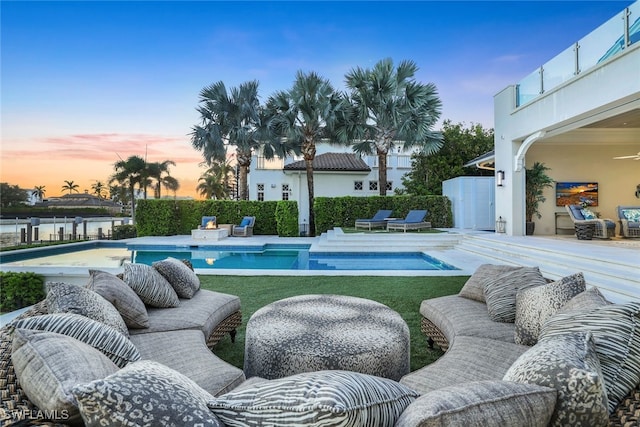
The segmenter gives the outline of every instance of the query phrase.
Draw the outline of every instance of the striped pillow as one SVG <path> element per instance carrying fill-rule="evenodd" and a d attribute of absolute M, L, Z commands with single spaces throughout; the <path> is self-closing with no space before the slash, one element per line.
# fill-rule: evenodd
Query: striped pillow
<path fill-rule="evenodd" d="M 281 426 L 335 426 L 392 427 L 404 409 L 418 397 L 418 393 L 399 383 L 388 379 L 354 372 L 353 371 L 321 371 L 298 374 L 283 378 L 258 383 L 253 387 L 227 393 L 211 401 L 208 406 L 226 425 L 233 426 L 276 425 Z"/>
<path fill-rule="evenodd" d="M 90 276 L 87 288 L 96 292 L 112 304 L 118 311 L 121 315 L 126 325 L 130 328 L 147 328 L 149 321 L 145 305 L 136 293 L 125 283 L 119 277 L 104 271 L 89 269 Z"/>
<path fill-rule="evenodd" d="M 119 367 L 123 367 L 129 363 L 141 359 L 140 353 L 131 341 L 113 328 L 84 316 L 71 313 L 59 313 L 30 317 L 14 321 L 11 325 L 15 328 L 53 332 L 72 337 L 89 345 L 103 353 L 115 364 Z"/>
<path fill-rule="evenodd" d="M 46 286 L 48 290 L 46 301 L 49 314 L 58 313 L 73 313 L 85 316 L 114 328 L 128 338 L 129 333 L 126 325 L 120 314 L 114 306 L 97 293 L 89 289 L 79 286 L 71 284 L 59 282 L 47 282 Z"/>
<path fill-rule="evenodd" d="M 178 307 L 180 304 L 179 298 L 171 285 L 158 271 L 149 265 L 141 264 L 133 264 L 129 263 L 124 265 L 124 273 L 123 280 L 131 287 L 144 303 L 150 306 L 160 308 L 165 308 Z"/>
<path fill-rule="evenodd" d="M 589 311 L 576 311 L 565 313 L 557 313 L 543 324 L 540 336 L 540 340 L 550 337 L 575 332 L 590 332 L 593 336 L 597 353 L 605 381 L 605 386 L 609 403 L 609 411 L 612 412 L 619 403 L 640 381 L 640 303 L 633 302 L 625 304 L 611 304 L 594 308 Z"/>
<path fill-rule="evenodd" d="M 486 282 L 484 291 L 489 317 L 495 322 L 514 323 L 516 315 L 516 298 L 517 292 L 531 287 L 545 285 L 546 281 L 540 272 L 538 267 L 522 267 L 522 268 L 502 274 Z"/>
<path fill-rule="evenodd" d="M 486 282 L 493 279 L 497 276 L 512 271 L 517 270 L 522 267 L 516 266 L 485 264 L 479 266 L 470 278 L 465 283 L 458 295 L 465 298 L 482 302 L 486 302 L 484 294 L 484 287 Z"/>
<path fill-rule="evenodd" d="M 176 258 L 168 257 L 168 258 L 153 263 L 153 267 L 169 282 L 179 297 L 189 299 L 193 297 L 200 287 L 200 280 L 193 270 L 189 268 L 186 264 Z"/>

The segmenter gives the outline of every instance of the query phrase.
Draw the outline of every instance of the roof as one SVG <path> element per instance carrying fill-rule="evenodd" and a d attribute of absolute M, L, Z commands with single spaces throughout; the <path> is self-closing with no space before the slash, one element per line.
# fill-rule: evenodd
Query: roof
<path fill-rule="evenodd" d="M 55 207 L 104 207 L 102 208 L 111 207 L 121 207 L 109 199 L 102 199 L 90 194 L 84 193 L 79 194 L 69 194 L 58 197 L 54 197 L 46 199 L 41 203 L 37 203 L 36 206 Z"/>
<path fill-rule="evenodd" d="M 352 153 L 326 153 L 315 156 L 313 163 L 313 167 L 314 171 L 340 171 L 363 172 L 370 172 L 371 168 L 358 156 Z M 283 169 L 286 171 L 306 170 L 305 160 L 301 160 L 285 165 Z"/>
<path fill-rule="evenodd" d="M 484 169 L 495 170 L 495 151 L 492 150 L 480 156 L 475 158 L 463 165 L 465 167 L 475 166 L 480 169 Z"/>

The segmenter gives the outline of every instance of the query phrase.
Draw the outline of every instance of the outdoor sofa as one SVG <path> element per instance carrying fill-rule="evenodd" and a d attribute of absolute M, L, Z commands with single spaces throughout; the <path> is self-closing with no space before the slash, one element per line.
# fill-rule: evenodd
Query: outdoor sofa
<path fill-rule="evenodd" d="M 21 425 L 52 425 L 43 422 L 43 417 L 60 416 L 58 420 L 66 425 L 80 421 L 74 413 L 36 407 L 26 394 L 62 389 L 60 404 L 77 405 L 87 425 L 209 425 L 333 425 L 417 427 L 449 425 L 480 426 L 560 426 L 637 425 L 640 399 L 638 357 L 640 303 L 611 304 L 594 288 L 588 289 L 580 272 L 554 283 L 544 279 L 536 268 L 484 265 L 469 279 L 459 294 L 422 301 L 423 331 L 447 352 L 437 361 L 403 377 L 400 381 L 345 371 L 308 372 L 279 379 L 244 378 L 243 372 L 221 361 L 206 348 L 205 337 L 211 331 L 231 332 L 238 324 L 239 306 L 233 296 L 198 290 L 190 299 L 181 297 L 178 308 L 147 308 L 147 329 L 127 327 L 130 336 L 107 348 L 96 337 L 117 335 L 118 322 L 97 334 L 95 327 L 66 329 L 55 322 L 38 322 L 37 315 L 46 311 L 44 303 L 37 305 L 1 333 L 2 425 L 10 425 L 19 416 L 33 419 L 32 424 L 20 420 Z M 48 358 L 47 367 L 69 374 L 58 383 L 42 376 L 45 370 L 40 369 L 36 388 L 31 385 L 23 362 L 28 351 L 42 364 Z M 48 310 L 58 310 L 73 285 L 52 285 L 46 302 Z M 156 274 L 145 267 L 135 267 L 122 276 L 127 283 Z M 129 324 L 144 323 L 144 316 L 134 316 L 102 288 L 105 298 L 119 304 L 120 313 Z M 79 337 L 89 330 L 90 346 L 64 334 L 34 330 L 38 324 Z M 93 273 L 88 287 L 95 292 L 104 286 L 102 279 L 119 284 L 111 277 Z M 194 309 L 201 297 L 216 307 Z M 191 277 L 175 260 L 168 265 Z M 183 304 L 193 304 L 187 316 L 184 310 Z M 103 315 L 101 323 L 113 323 L 111 318 Z M 203 322 L 206 312 L 216 319 Z M 158 298 L 158 288 L 146 297 Z M 95 302 L 81 306 L 100 306 Z M 142 293 L 147 286 L 135 288 Z M 81 367 L 91 362 L 91 369 Z"/>

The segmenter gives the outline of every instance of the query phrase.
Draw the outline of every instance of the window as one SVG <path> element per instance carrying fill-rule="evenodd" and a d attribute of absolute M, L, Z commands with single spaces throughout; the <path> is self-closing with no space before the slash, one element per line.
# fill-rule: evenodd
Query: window
<path fill-rule="evenodd" d="M 264 201 L 264 194 L 265 184 L 257 184 L 257 200 L 260 201 Z"/>
<path fill-rule="evenodd" d="M 378 182 L 376 181 L 369 181 L 369 191 L 377 191 L 378 189 Z"/>
<path fill-rule="evenodd" d="M 362 191 L 363 189 L 363 181 L 354 181 L 354 190 L 357 191 Z"/>
<path fill-rule="evenodd" d="M 386 190 L 389 191 L 393 190 L 393 188 L 392 181 L 387 181 L 386 186 Z"/>
<path fill-rule="evenodd" d="M 289 200 L 290 194 L 290 188 L 289 184 L 282 184 L 282 200 Z"/>

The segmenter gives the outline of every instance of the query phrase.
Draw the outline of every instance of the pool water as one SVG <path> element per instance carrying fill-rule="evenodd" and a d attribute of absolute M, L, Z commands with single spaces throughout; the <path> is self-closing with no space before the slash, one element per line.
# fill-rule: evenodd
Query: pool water
<path fill-rule="evenodd" d="M 197 250 L 185 251 L 157 251 L 135 250 L 131 261 L 150 265 L 155 261 L 161 260 L 170 256 L 179 259 L 186 259 L 192 262 L 194 268 L 211 269 L 270 269 L 293 270 L 456 270 L 457 268 L 422 253 L 417 252 L 387 253 L 362 253 L 340 252 L 311 253 L 305 249 L 268 249 L 261 251 L 232 251 Z"/>

